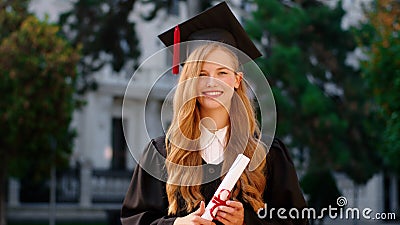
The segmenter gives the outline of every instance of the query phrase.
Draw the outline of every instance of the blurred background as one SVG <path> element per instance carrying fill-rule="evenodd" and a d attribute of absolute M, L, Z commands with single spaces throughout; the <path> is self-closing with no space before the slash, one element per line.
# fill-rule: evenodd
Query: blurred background
<path fill-rule="evenodd" d="M 119 224 L 119 211 L 136 163 L 129 152 L 125 138 L 139 149 L 145 148 L 147 131 L 152 138 L 163 134 L 160 118 L 161 107 L 165 97 L 176 81 L 176 77 L 167 72 L 166 77 L 147 99 L 139 89 L 124 97 L 124 93 L 132 74 L 136 72 L 133 82 L 144 88 L 151 85 L 148 80 L 165 73 L 164 68 L 173 62 L 169 55 L 157 55 L 160 59 L 136 70 L 143 61 L 164 47 L 157 38 L 158 34 L 220 1 L 175 0 L 0 0 L 0 137 L 0 224 L 94 224 L 98 225 Z M 331 220 L 328 216 L 311 222 L 315 224 L 399 224 L 400 212 L 400 43 L 400 0 L 232 0 L 227 2 L 264 55 L 257 61 L 273 90 L 278 114 L 276 136 L 282 139 L 291 151 L 303 191 L 310 207 L 317 209 L 337 205 L 336 200 L 340 196 L 347 198 L 347 207 L 370 208 L 375 212 L 387 213 L 383 220 Z M 147 129 L 143 125 L 145 103 L 146 107 Z M 122 101 L 126 110 L 122 117 Z"/>

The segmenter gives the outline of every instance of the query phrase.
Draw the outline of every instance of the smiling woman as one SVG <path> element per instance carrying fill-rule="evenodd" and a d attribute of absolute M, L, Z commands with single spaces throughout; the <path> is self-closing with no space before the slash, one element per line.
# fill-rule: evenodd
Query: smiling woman
<path fill-rule="evenodd" d="M 196 95 L 199 106 L 200 118 L 212 118 L 215 123 L 216 127 L 212 127 L 208 124 L 205 126 L 209 129 L 220 129 L 228 125 L 229 112 L 231 105 L 231 100 L 233 96 L 235 88 L 238 88 L 242 80 L 242 72 L 235 72 L 238 68 L 237 58 L 226 48 L 217 44 L 210 44 L 197 48 L 188 60 L 187 65 L 190 65 L 192 58 L 203 58 L 202 61 L 199 74 L 194 73 L 197 91 Z M 181 78 L 183 80 L 187 80 L 191 75 L 187 73 L 182 73 Z M 196 54 L 203 54 L 203 57 Z"/>
<path fill-rule="evenodd" d="M 152 140 L 142 158 L 140 165 L 136 168 L 122 208 L 121 217 L 122 224 L 138 225 L 159 224 L 189 225 L 212 224 L 237 225 L 274 224 L 306 224 L 307 220 L 297 220 L 274 218 L 264 219 L 258 217 L 257 211 L 265 206 L 281 208 L 302 208 L 306 205 L 299 186 L 295 170 L 287 149 L 278 139 L 274 139 L 268 152 L 266 145 L 260 139 L 260 129 L 257 123 L 252 99 L 248 96 L 248 88 L 241 68 L 243 62 L 233 47 L 237 47 L 253 59 L 261 55 L 243 30 L 225 3 L 221 3 L 213 8 L 180 25 L 182 32 L 181 40 L 199 39 L 197 29 L 203 25 L 214 26 L 212 17 L 218 16 L 220 24 L 217 29 L 208 27 L 200 30 L 200 37 L 207 41 L 193 48 L 183 66 L 173 100 L 173 119 L 166 135 Z M 212 222 L 201 217 L 205 211 L 205 202 L 210 202 L 219 185 L 236 158 L 240 153 L 252 159 L 231 191 L 220 193 L 220 196 L 228 196 L 229 200 L 224 199 L 217 208 L 209 211 L 214 217 Z M 150 175 L 148 168 L 149 166 L 161 176 L 157 177 Z M 172 40 L 174 29 L 166 32 Z M 234 29 L 229 28 L 233 23 Z"/>
<path fill-rule="evenodd" d="M 262 207 L 263 201 L 261 196 L 265 185 L 264 167 L 265 163 L 265 149 L 252 134 L 258 132 L 252 105 L 246 93 L 247 88 L 241 77 L 241 72 L 235 72 L 239 65 L 237 57 L 229 50 L 221 44 L 215 43 L 209 43 L 195 49 L 188 58 L 183 68 L 174 99 L 174 117 L 170 128 L 167 134 L 167 161 L 172 163 L 166 165 L 169 176 L 166 188 L 170 204 L 169 212 L 174 215 L 183 209 L 179 204 L 179 199 L 175 198 L 174 193 L 182 193 L 182 197 L 185 201 L 187 210 L 192 210 L 204 197 L 197 185 L 202 184 L 203 179 L 197 179 L 203 176 L 202 171 L 192 171 L 195 173 L 188 173 L 187 166 L 195 166 L 202 165 L 202 155 L 217 153 L 219 157 L 224 159 L 220 169 L 222 174 L 224 174 L 238 154 L 243 153 L 248 157 L 263 158 L 261 164 L 256 170 L 242 175 L 242 185 L 250 187 L 249 180 L 253 183 L 254 187 L 242 190 L 238 189 L 232 193 L 232 198 L 237 198 L 239 194 L 249 203 L 249 207 L 256 209 Z M 205 134 L 201 132 L 201 126 L 209 130 L 218 129 L 215 133 L 224 132 L 225 139 L 221 140 L 217 138 L 211 139 L 207 147 L 202 149 L 197 141 L 205 140 Z M 232 219 L 243 220 L 243 215 L 235 214 Z M 243 206 L 231 209 L 237 211 L 243 211 Z M 197 91 L 192 91 L 192 87 L 196 87 Z M 186 193 L 188 188 L 190 194 Z M 209 195 L 214 193 L 206 193 Z M 175 166 L 180 165 L 185 167 Z"/>
<path fill-rule="evenodd" d="M 238 88 L 243 76 L 241 72 L 236 72 L 238 69 L 238 65 L 232 65 L 239 60 L 228 50 L 220 45 L 213 44 L 202 48 L 208 53 L 204 60 L 199 76 L 200 76 L 197 87 L 198 89 L 198 100 L 200 104 L 200 113 L 202 117 L 210 116 L 207 114 L 228 114 L 230 107 L 230 103 L 234 92 L 234 88 Z M 217 124 L 217 128 L 220 129 L 223 124 Z"/>

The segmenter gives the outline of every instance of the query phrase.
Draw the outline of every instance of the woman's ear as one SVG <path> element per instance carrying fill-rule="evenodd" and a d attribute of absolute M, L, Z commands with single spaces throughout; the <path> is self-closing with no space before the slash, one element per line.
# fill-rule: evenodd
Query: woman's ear
<path fill-rule="evenodd" d="M 243 78 L 243 72 L 236 72 L 235 75 L 235 83 L 234 87 L 235 89 L 239 88 L 241 82 Z"/>

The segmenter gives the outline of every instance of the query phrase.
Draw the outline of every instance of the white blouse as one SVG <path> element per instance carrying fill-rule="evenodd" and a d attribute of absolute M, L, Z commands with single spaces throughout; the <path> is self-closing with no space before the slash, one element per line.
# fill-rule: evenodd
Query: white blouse
<path fill-rule="evenodd" d="M 209 164 L 218 164 L 222 162 L 223 160 L 224 150 L 226 143 L 226 138 L 227 126 L 218 130 L 213 133 L 206 128 L 204 126 L 200 125 L 201 134 L 200 139 L 200 145 L 201 155 L 205 162 Z"/>

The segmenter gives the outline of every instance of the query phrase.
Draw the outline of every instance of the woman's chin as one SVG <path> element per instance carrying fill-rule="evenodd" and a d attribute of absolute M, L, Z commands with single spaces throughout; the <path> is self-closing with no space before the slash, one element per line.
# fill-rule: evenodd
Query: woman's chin
<path fill-rule="evenodd" d="M 203 98 L 201 102 L 200 100 L 200 107 L 202 107 L 204 109 L 210 109 L 210 110 L 214 109 L 218 109 L 225 108 L 221 102 L 214 99 L 208 98 Z"/>

